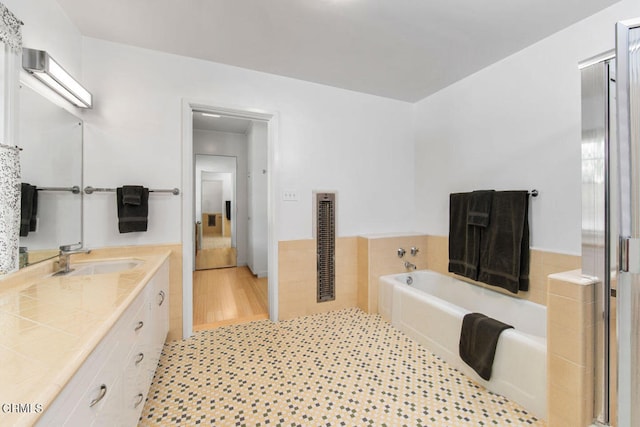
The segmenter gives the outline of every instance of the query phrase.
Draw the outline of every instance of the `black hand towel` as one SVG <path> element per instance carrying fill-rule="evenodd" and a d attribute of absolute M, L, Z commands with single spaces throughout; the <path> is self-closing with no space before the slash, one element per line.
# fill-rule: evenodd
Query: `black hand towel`
<path fill-rule="evenodd" d="M 477 372 L 483 379 L 488 380 L 491 378 L 492 368 L 498 341 L 500 334 L 505 330 L 514 327 L 479 313 L 470 313 L 464 316 L 461 329 L 459 347 L 459 354 L 462 360 Z"/>
<path fill-rule="evenodd" d="M 527 291 L 529 284 L 529 239 L 528 216 L 528 191 L 499 191 L 494 193 L 489 223 L 488 227 L 484 229 L 480 246 L 480 259 L 478 281 L 503 288 L 517 294 L 518 290 Z"/>
<path fill-rule="evenodd" d="M 21 183 L 21 209 L 20 234 L 19 232 L 20 237 L 24 237 L 28 236 L 30 230 L 32 219 L 34 219 L 34 215 L 33 210 L 34 200 L 36 192 L 36 187 L 27 183 Z"/>
<path fill-rule="evenodd" d="M 123 200 L 123 188 L 121 187 L 116 189 L 117 206 L 119 233 L 139 232 L 143 232 L 147 231 L 148 217 L 148 202 L 149 190 L 146 188 L 142 188 L 139 205 L 125 204 Z"/>
<path fill-rule="evenodd" d="M 492 201 L 494 190 L 480 190 L 476 191 L 473 191 L 470 196 L 469 203 L 467 221 L 468 225 L 486 228 L 489 224 Z"/>
<path fill-rule="evenodd" d="M 122 201 L 124 205 L 130 205 L 137 206 L 141 205 L 142 201 L 142 196 L 144 187 L 140 186 L 122 186 Z"/>
<path fill-rule="evenodd" d="M 471 193 L 452 193 L 450 197 L 449 248 L 449 260 L 448 271 L 476 280 L 478 275 L 479 255 L 481 228 L 468 225 L 468 208 L 471 196 Z"/>

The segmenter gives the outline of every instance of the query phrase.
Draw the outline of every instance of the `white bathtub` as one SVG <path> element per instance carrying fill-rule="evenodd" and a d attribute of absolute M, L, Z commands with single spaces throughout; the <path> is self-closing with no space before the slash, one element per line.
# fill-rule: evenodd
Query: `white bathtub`
<path fill-rule="evenodd" d="M 539 418 L 546 419 L 546 307 L 538 304 L 506 295 L 428 270 L 403 274 L 384 276 L 379 279 L 378 310 L 382 317 L 475 381 L 490 390 L 518 403 Z M 459 357 L 458 350 L 461 326 L 464 315 L 471 312 L 478 312 L 514 326 L 501 334 L 496 350 L 491 379 L 487 381 L 483 379 Z M 414 279 L 412 285 L 407 284 L 407 277 Z"/>

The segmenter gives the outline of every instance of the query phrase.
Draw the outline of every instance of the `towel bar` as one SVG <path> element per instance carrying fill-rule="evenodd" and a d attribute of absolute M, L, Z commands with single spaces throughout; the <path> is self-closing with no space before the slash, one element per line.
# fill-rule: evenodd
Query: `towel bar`
<path fill-rule="evenodd" d="M 20 147 L 16 145 L 11 145 L 0 143 L 0 148 L 2 148 L 14 150 L 22 151 L 24 150 Z"/>
<path fill-rule="evenodd" d="M 114 192 L 117 190 L 114 188 L 95 188 L 91 186 L 84 187 L 84 192 L 87 194 L 91 194 L 95 192 Z M 164 193 L 170 193 L 174 195 L 179 195 L 180 191 L 177 187 L 172 189 L 150 189 L 149 192 Z"/>
<path fill-rule="evenodd" d="M 80 192 L 80 187 L 78 186 L 73 186 L 71 187 L 36 187 L 37 192 L 38 191 L 66 191 L 71 192 L 74 194 L 79 194 Z"/>

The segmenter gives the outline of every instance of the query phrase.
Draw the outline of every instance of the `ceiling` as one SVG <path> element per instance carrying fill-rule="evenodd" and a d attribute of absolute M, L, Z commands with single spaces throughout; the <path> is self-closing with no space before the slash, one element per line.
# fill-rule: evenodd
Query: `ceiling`
<path fill-rule="evenodd" d="M 405 101 L 415 102 L 535 42 L 612 4 L 618 0 L 288 0 L 57 0 L 84 36 L 92 37 L 251 69 Z"/>
<path fill-rule="evenodd" d="M 217 117 L 206 116 L 201 112 L 193 111 L 193 130 L 201 130 L 216 131 L 230 133 L 246 134 L 251 124 L 251 120 L 225 116 Z"/>

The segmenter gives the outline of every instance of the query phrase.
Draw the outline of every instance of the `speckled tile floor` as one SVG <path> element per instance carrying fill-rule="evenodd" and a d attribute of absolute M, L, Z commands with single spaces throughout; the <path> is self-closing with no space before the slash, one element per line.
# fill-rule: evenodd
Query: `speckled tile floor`
<path fill-rule="evenodd" d="M 366 314 L 356 308 L 274 323 L 267 320 L 203 331 L 187 340 L 166 344 L 140 420 L 139 426 L 189 426 L 194 425 L 227 426 L 546 426 L 518 405 L 481 387 L 377 316 Z"/>

